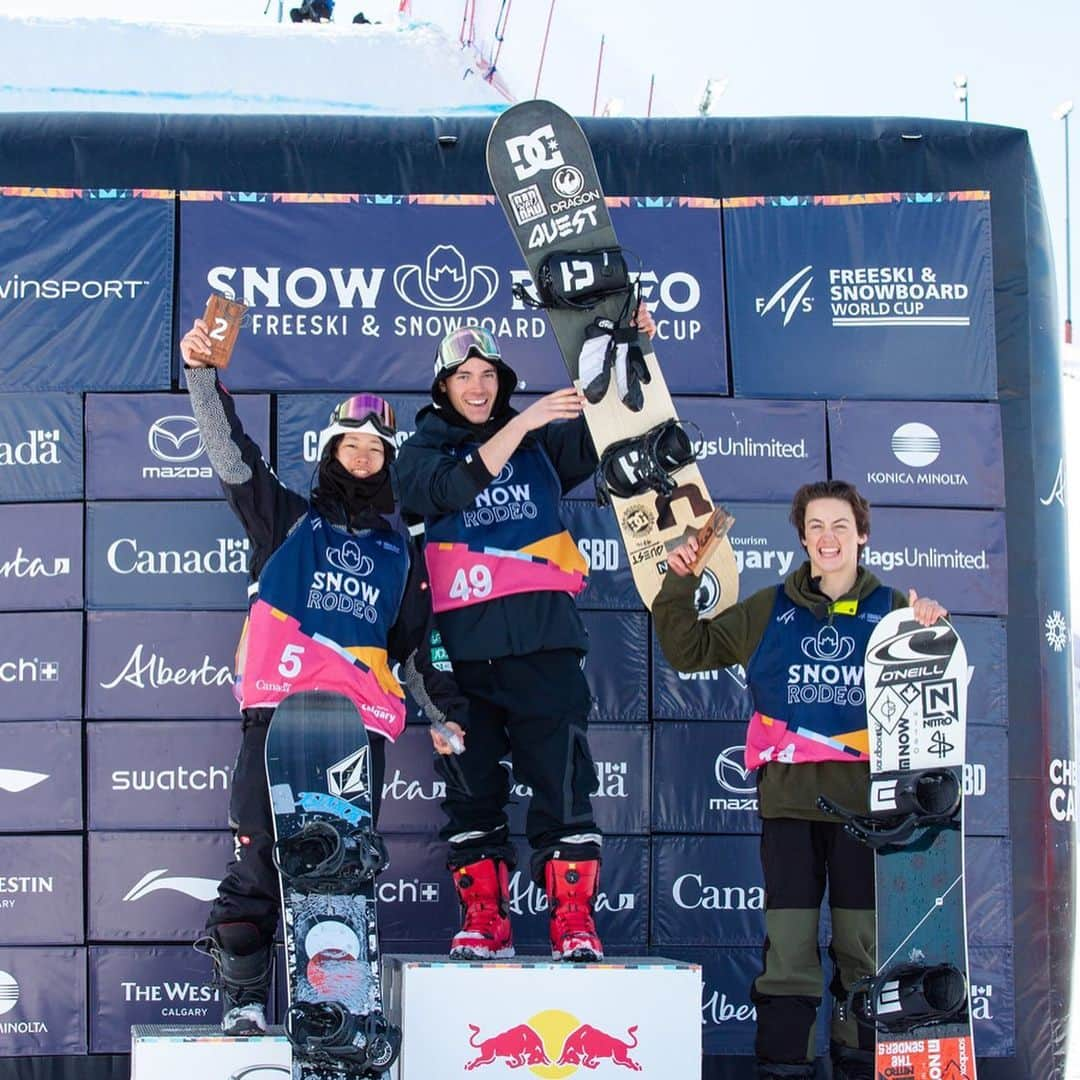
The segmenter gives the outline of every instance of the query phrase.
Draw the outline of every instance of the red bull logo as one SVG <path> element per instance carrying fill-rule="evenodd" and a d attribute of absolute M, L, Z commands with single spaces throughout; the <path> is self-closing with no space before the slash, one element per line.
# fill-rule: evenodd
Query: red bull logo
<path fill-rule="evenodd" d="M 527 1068 L 533 1075 L 554 1080 L 572 1075 L 581 1068 L 595 1070 L 604 1065 L 642 1072 L 642 1066 L 630 1053 L 638 1045 L 637 1024 L 627 1028 L 624 1038 L 587 1023 L 562 1010 L 544 1010 L 524 1022 L 482 1038 L 480 1028 L 470 1023 L 469 1043 L 478 1053 L 464 1064 L 467 1071 L 502 1062 L 506 1068 Z"/>

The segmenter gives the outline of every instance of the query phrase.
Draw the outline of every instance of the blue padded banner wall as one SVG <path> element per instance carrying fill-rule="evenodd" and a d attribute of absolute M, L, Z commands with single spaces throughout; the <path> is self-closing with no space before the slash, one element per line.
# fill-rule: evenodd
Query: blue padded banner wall
<path fill-rule="evenodd" d="M 511 294 L 526 274 L 487 182 L 484 150 L 491 118 L 34 115 L 0 116 L 0 863 L 0 990 L 0 1080 L 111 1080 L 125 1074 L 130 1023 L 217 1022 L 221 1008 L 208 965 L 189 950 L 231 849 L 226 814 L 239 731 L 230 666 L 245 607 L 248 543 L 209 467 L 178 372 L 177 339 L 216 288 L 252 305 L 225 381 L 244 425 L 288 487 L 309 490 L 318 431 L 335 401 L 364 388 L 389 394 L 406 438 L 428 396 L 435 343 L 447 327 L 475 319 L 495 331 L 524 382 L 522 401 L 566 382 L 546 319 Z M 981 1080 L 1063 1080 L 1072 957 L 1076 761 L 1071 720 L 1062 435 L 1053 270 L 1045 213 L 1025 132 L 986 125 L 897 119 L 696 120 L 585 120 L 616 225 L 659 327 L 656 350 L 691 432 L 711 494 L 732 508 L 742 595 L 779 583 L 804 557 L 786 515 L 793 488 L 824 475 L 856 481 L 875 505 L 866 563 L 889 584 L 935 594 L 951 608 L 975 669 L 970 690 L 970 759 L 966 771 L 972 1011 Z M 748 986 L 758 967 L 763 927 L 756 790 L 742 755 L 749 700 L 741 667 L 683 676 L 665 664 L 629 572 L 614 520 L 585 483 L 565 501 L 566 519 L 591 573 L 579 603 L 593 644 L 584 669 L 592 692 L 597 817 L 607 832 L 598 922 L 611 955 L 662 954 L 702 964 L 705 1080 L 750 1080 L 755 1022 Z M 389 754 L 383 796 L 393 866 L 378 886 L 386 951 L 441 952 L 458 916 L 437 831 L 442 794 L 417 706 L 409 701 L 409 726 Z M 543 950 L 548 900 L 523 873 L 512 880 L 511 909 L 523 953 Z M 524 858 L 524 785 L 516 784 L 512 831 Z M 285 1002 L 278 977 L 273 1019 Z"/>

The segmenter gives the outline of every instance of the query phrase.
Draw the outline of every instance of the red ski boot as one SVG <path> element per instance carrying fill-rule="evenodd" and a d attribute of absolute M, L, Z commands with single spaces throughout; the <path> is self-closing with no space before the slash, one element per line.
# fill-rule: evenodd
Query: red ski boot
<path fill-rule="evenodd" d="M 545 866 L 545 885 L 550 904 L 550 936 L 553 958 L 574 961 L 598 961 L 603 959 L 603 949 L 593 921 L 592 912 L 598 885 L 599 860 L 577 861 L 550 859 Z"/>
<path fill-rule="evenodd" d="M 453 879 L 463 911 L 463 925 L 451 942 L 450 957 L 455 959 L 484 960 L 513 957 L 514 951 L 508 911 L 509 893 L 509 871 L 506 863 L 488 858 L 460 867 L 452 868 Z"/>

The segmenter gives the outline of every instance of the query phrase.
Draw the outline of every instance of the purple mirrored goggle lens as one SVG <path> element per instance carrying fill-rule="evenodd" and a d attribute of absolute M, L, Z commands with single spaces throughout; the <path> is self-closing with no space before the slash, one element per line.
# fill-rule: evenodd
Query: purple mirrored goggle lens
<path fill-rule="evenodd" d="M 460 327 L 444 338 L 438 349 L 436 369 L 436 374 L 458 366 L 474 354 L 491 361 L 501 360 L 501 355 L 497 343 L 493 335 L 484 328 L 476 326 Z"/>
<path fill-rule="evenodd" d="M 376 395 L 368 394 L 358 394 L 339 404 L 331 414 L 330 421 L 331 425 L 336 424 L 346 427 L 359 427 L 370 421 L 378 430 L 392 437 L 396 432 L 396 420 L 393 408 L 386 400 Z"/>

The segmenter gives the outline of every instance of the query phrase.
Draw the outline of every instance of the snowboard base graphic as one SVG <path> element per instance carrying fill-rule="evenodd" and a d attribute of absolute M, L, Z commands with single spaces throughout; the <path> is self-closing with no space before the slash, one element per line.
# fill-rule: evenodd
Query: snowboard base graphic
<path fill-rule="evenodd" d="M 383 1022 L 373 868 L 381 861 L 371 854 L 382 845 L 373 835 L 368 738 L 355 705 L 342 695 L 306 691 L 288 697 L 275 709 L 266 740 L 266 767 L 274 820 L 275 856 L 281 879 L 289 1006 L 285 1027 L 294 1046 L 292 1080 L 344 1080 L 355 1077 L 381 1077 L 397 1055 L 398 1033 Z"/>

